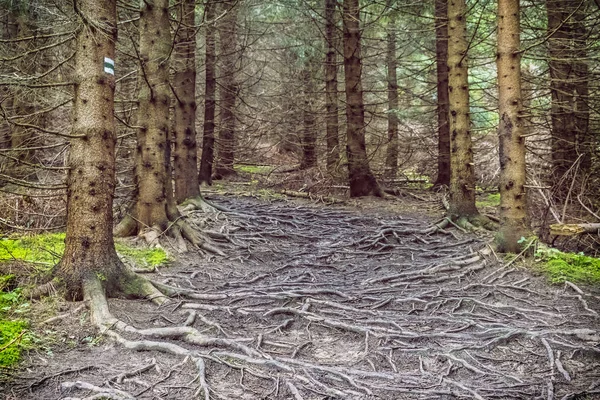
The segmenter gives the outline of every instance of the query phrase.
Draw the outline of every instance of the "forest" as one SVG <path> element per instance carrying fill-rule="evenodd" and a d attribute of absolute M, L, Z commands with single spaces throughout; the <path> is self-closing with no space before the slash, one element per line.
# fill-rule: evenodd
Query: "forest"
<path fill-rule="evenodd" d="M 11 399 L 292 399 L 440 399 L 600 399 L 600 1 L 589 0 L 0 0 L 0 398 Z"/>

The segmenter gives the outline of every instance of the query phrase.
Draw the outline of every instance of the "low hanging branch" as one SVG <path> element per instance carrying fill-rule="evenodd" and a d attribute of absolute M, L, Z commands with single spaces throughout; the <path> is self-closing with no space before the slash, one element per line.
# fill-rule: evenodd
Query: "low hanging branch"
<path fill-rule="evenodd" d="M 600 223 L 587 223 L 583 224 L 554 224 L 550 225 L 550 231 L 551 235 L 568 236 L 573 236 L 582 234 L 586 233 L 595 234 L 600 234 Z"/>

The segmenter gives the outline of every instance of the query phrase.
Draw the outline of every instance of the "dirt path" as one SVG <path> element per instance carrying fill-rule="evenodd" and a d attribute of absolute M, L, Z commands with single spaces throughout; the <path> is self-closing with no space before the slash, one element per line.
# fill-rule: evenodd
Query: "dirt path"
<path fill-rule="evenodd" d="M 133 397 L 113 393 L 114 398 L 162 399 L 198 399 L 205 386 L 212 399 L 511 399 L 600 399 L 599 297 L 575 292 L 574 288 L 550 287 L 526 271 L 500 265 L 477 253 L 484 244 L 459 232 L 431 232 L 425 220 L 377 215 L 333 207 L 319 208 L 288 202 L 267 203 L 245 198 L 217 198 L 216 202 L 234 211 L 230 221 L 240 229 L 229 233 L 236 246 L 228 258 L 202 259 L 189 255 L 174 268 L 162 270 L 154 280 L 188 289 L 190 297 L 158 310 L 146 301 L 111 300 L 110 305 L 116 316 L 139 328 L 182 325 L 186 320 L 206 336 L 205 342 L 192 346 L 175 339 L 161 341 L 194 350 L 194 356 L 205 361 L 206 386 L 201 383 L 202 369 L 188 358 L 154 351 L 134 352 L 104 339 L 92 347 L 82 344 L 82 336 L 94 335 L 91 330 L 81 332 L 78 315 L 54 328 L 75 332 L 72 350 L 58 352 L 52 357 L 32 356 L 32 373 L 21 375 L 5 393 L 9 399 L 35 399 L 84 398 L 95 394 L 85 390 L 60 390 L 61 383 L 78 381 L 120 389 Z M 120 375 L 144 368 L 131 376 Z"/>

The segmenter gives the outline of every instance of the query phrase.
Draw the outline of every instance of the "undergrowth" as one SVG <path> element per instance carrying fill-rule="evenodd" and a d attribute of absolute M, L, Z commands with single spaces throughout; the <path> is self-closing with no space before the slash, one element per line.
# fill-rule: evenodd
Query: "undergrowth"
<path fill-rule="evenodd" d="M 478 208 L 489 207 L 498 207 L 500 204 L 500 193 L 488 193 L 482 198 L 476 201 L 476 205 Z"/>
<path fill-rule="evenodd" d="M 562 283 L 567 281 L 592 285 L 596 285 L 600 284 L 600 259 L 584 255 L 583 253 L 565 253 L 553 248 L 539 247 L 535 253 L 536 257 L 539 262 L 538 264 L 543 273 L 548 276 L 551 283 Z"/>
<path fill-rule="evenodd" d="M 35 347 L 38 340 L 29 328 L 29 321 L 30 305 L 26 298 L 21 295 L 22 289 L 19 285 L 17 273 L 5 273 L 21 268 L 25 265 L 33 265 L 30 275 L 47 274 L 60 260 L 64 252 L 65 233 L 45 233 L 31 236 L 11 236 L 0 239 L 0 262 L 13 267 L 7 267 L 4 274 L 0 271 L 0 368 L 10 367 L 20 361 L 22 351 Z M 142 268 L 152 268 L 163 265 L 169 261 L 169 257 L 163 249 L 157 248 L 145 248 L 135 247 L 124 241 L 116 241 L 115 246 L 119 255 L 124 261 Z M 18 275 L 29 275 L 26 271 L 19 270 Z M 14 266 L 14 262 L 28 263 Z"/>
<path fill-rule="evenodd" d="M 5 261 L 18 260 L 43 265 L 52 266 L 58 263 L 64 252 L 65 243 L 64 245 L 65 233 L 45 233 L 31 236 L 18 236 L 5 238 L 0 241 L 0 262 Z M 150 248 L 134 247 L 122 241 L 116 240 L 115 245 L 118 254 L 126 261 L 128 261 L 140 267 L 154 267 L 162 265 L 169 261 L 168 255 L 163 249 L 157 248 Z"/>

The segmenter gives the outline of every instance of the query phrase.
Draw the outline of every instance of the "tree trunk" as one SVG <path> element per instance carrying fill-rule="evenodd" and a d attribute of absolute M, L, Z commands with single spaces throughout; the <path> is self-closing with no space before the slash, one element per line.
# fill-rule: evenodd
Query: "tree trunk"
<path fill-rule="evenodd" d="M 347 132 L 347 152 L 350 187 L 350 197 L 356 197 L 372 195 L 382 196 L 381 190 L 370 169 L 366 151 L 363 95 L 361 77 L 362 70 L 361 51 L 360 11 L 359 0 L 343 0 L 344 49 L 344 65 L 346 100 Z"/>
<path fill-rule="evenodd" d="M 339 141 L 338 100 L 337 61 L 337 54 L 335 46 L 336 38 L 336 21 L 335 17 L 336 5 L 336 0 L 325 0 L 325 24 L 326 46 L 327 50 L 325 64 L 325 73 L 326 95 L 325 101 L 326 105 L 326 132 L 327 154 L 327 170 L 329 174 L 334 174 L 340 158 Z"/>
<path fill-rule="evenodd" d="M 392 10 L 388 27 L 387 57 L 388 105 L 388 112 L 387 116 L 388 124 L 388 137 L 386 153 L 386 177 L 392 180 L 396 178 L 398 166 L 398 154 L 399 150 L 398 135 L 398 112 L 399 110 L 398 99 L 397 66 L 396 51 L 396 20 L 394 11 Z"/>
<path fill-rule="evenodd" d="M 451 174 L 449 215 L 455 218 L 471 218 L 479 215 L 475 204 L 475 184 L 473 156 L 470 128 L 468 75 L 466 28 L 466 9 L 465 0 L 449 0 L 448 5 L 449 37 L 448 46 L 449 111 L 449 117 L 451 137 Z"/>
<path fill-rule="evenodd" d="M 313 102 L 314 91 L 313 78 L 311 72 L 311 60 L 308 60 L 304 66 L 304 71 L 302 72 L 303 96 L 303 100 L 304 106 L 302 111 L 303 115 L 303 132 L 301 141 L 303 153 L 300 169 L 306 169 L 314 167 L 317 165 L 316 143 L 317 137 L 317 133 L 315 123 L 315 114 L 312 106 Z"/>
<path fill-rule="evenodd" d="M 581 164 L 585 167 L 589 165 L 589 137 L 588 128 L 589 122 L 588 91 L 588 68 L 586 62 L 586 29 L 581 21 L 584 17 L 584 2 L 567 0 L 548 0 L 546 4 L 548 17 L 550 87 L 552 99 L 551 112 L 553 181 L 558 182 L 576 162 L 580 155 L 584 156 Z"/>
<path fill-rule="evenodd" d="M 518 253 L 522 247 L 521 237 L 528 237 L 531 233 L 528 223 L 525 182 L 526 178 L 524 123 L 521 117 L 522 111 L 521 76 L 520 62 L 521 58 L 520 48 L 520 19 L 519 0 L 498 0 L 498 20 L 497 69 L 498 79 L 500 124 L 498 129 L 500 165 L 500 177 L 499 188 L 501 197 L 500 204 L 500 229 L 496 237 L 496 242 L 500 252 L 507 252 Z"/>
<path fill-rule="evenodd" d="M 447 0 L 435 0 L 435 23 L 436 45 L 437 88 L 437 108 L 438 130 L 438 168 L 437 177 L 434 186 L 438 186 L 442 185 L 449 186 L 451 169 L 450 164 L 450 136 L 449 113 L 448 69 L 447 61 L 448 57 L 448 23 Z"/>
<path fill-rule="evenodd" d="M 215 33 L 216 27 L 215 20 L 217 4 L 214 0 L 207 0 L 205 7 L 206 26 L 205 37 L 205 99 L 202 152 L 199 176 L 199 183 L 212 184 L 212 173 L 214 157 L 215 102 L 216 80 L 215 74 L 216 62 L 216 46 Z"/>
<path fill-rule="evenodd" d="M 195 90 L 196 80 L 195 49 L 196 45 L 195 36 L 195 0 L 183 0 L 177 7 L 179 22 L 177 33 L 175 40 L 173 63 L 175 71 L 173 79 L 173 90 L 175 99 L 174 122 L 174 156 L 175 202 L 180 203 L 189 198 L 195 198 L 200 195 L 198 177 L 196 131 L 195 124 L 196 112 Z"/>
<path fill-rule="evenodd" d="M 138 232 L 152 226 L 161 231 L 167 229 L 168 219 L 166 211 L 167 201 L 168 167 L 167 151 L 169 132 L 169 103 L 170 102 L 168 60 L 172 46 L 168 10 L 168 0 L 149 0 L 143 2 L 139 24 L 140 36 L 139 52 L 141 58 L 138 121 L 136 166 L 137 198 L 135 209 Z"/>
<path fill-rule="evenodd" d="M 226 14 L 222 19 L 219 27 L 219 31 L 221 47 L 220 55 L 222 62 L 220 77 L 220 107 L 221 119 L 218 142 L 217 141 L 218 159 L 216 171 L 216 177 L 221 178 L 235 174 L 234 166 L 235 144 L 235 128 L 236 124 L 235 107 L 238 89 L 236 65 L 237 57 L 237 8 L 236 6 L 237 0 L 227 0 L 223 3 L 226 10 Z"/>
<path fill-rule="evenodd" d="M 115 251 L 112 233 L 113 214 L 112 205 L 115 183 L 115 155 L 116 133 L 113 115 L 115 79 L 114 70 L 106 67 L 106 57 L 114 61 L 117 33 L 115 0 L 78 0 L 77 5 L 84 26 L 78 32 L 75 59 L 75 94 L 73 110 L 73 134 L 81 137 L 72 139 L 68 158 L 67 223 L 64 255 L 56 270 L 57 275 L 63 279 L 70 299 L 78 300 L 82 298 L 84 281 L 99 278 L 104 280 L 109 291 L 114 287 L 123 267 Z M 94 21 L 102 21 L 101 25 Z"/>
<path fill-rule="evenodd" d="M 36 135 L 33 127 L 19 126 L 20 123 L 35 126 L 40 126 L 41 118 L 35 114 L 36 109 L 35 102 L 30 89 L 22 88 L 15 88 L 13 95 L 14 122 L 16 122 L 12 127 L 10 137 L 11 158 L 9 163 L 8 170 L 11 176 L 18 179 L 29 179 L 34 172 L 27 163 L 32 163 L 35 151 L 25 149 L 34 147 Z M 8 13 L 14 17 L 16 33 L 16 38 L 24 38 L 31 37 L 36 23 L 35 14 L 28 3 L 13 5 L 14 9 Z M 43 55 L 39 51 L 32 54 L 23 56 L 16 63 L 19 70 L 24 74 L 35 74 L 36 64 Z M 36 41 L 24 40 L 16 43 L 17 53 L 25 53 L 36 47 Z"/>

